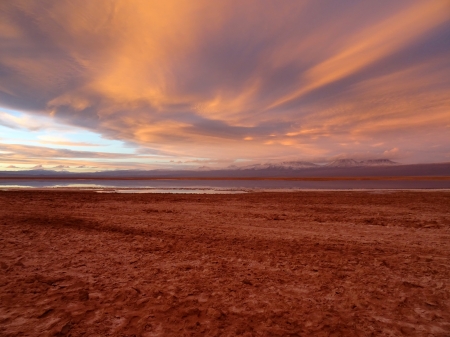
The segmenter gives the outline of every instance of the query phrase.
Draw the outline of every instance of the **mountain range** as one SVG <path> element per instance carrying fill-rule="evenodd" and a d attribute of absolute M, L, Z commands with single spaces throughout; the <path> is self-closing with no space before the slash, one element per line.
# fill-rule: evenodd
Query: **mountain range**
<path fill-rule="evenodd" d="M 321 165 L 310 162 L 300 161 L 288 161 L 277 163 L 255 164 L 246 166 L 238 167 L 234 166 L 229 168 L 240 170 L 255 170 L 278 169 L 289 169 L 293 170 L 302 169 L 314 168 L 333 167 L 353 167 L 376 166 L 386 166 L 399 165 L 399 164 L 388 159 L 374 159 L 362 161 L 357 161 L 353 159 L 338 159 L 324 165 Z"/>
<path fill-rule="evenodd" d="M 420 164 L 399 164 L 387 159 L 376 159 L 360 161 L 349 159 L 339 159 L 323 165 L 302 161 L 288 161 L 277 163 L 256 164 L 238 167 L 232 166 L 222 169 L 215 169 L 204 167 L 194 170 L 170 170 L 166 169 L 148 170 L 118 170 L 81 173 L 38 169 L 34 170 L 10 171 L 0 171 L 0 178 L 7 179 L 95 179 L 153 179 L 176 178 L 251 178 L 275 178 L 340 177 L 366 177 L 409 176 L 450 176 L 450 163 Z"/>

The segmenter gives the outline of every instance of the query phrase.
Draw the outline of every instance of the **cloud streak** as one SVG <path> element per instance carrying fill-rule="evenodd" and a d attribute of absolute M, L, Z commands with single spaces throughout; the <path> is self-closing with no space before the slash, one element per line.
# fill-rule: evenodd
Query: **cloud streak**
<path fill-rule="evenodd" d="M 93 131 L 108 139 L 122 140 L 139 148 L 141 152 L 152 151 L 186 158 L 275 160 L 316 158 L 403 153 L 408 162 L 447 161 L 450 147 L 450 46 L 446 40 L 450 33 L 450 5 L 447 0 L 411 1 L 292 1 L 186 1 L 63 0 L 55 2 L 27 1 L 2 2 L 0 14 L 0 105 Z M 0 124 L 10 127 L 40 128 L 34 119 L 22 120 L 0 113 Z M 68 149 L 65 155 L 74 158 L 87 154 Z M 70 148 L 78 145 L 62 141 L 46 140 Z M 42 157 L 54 155 L 43 149 Z"/>

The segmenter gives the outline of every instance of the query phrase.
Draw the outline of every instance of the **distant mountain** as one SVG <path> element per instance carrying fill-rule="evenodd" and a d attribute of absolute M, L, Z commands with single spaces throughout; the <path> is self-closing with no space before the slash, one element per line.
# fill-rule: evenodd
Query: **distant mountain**
<path fill-rule="evenodd" d="M 388 159 L 374 159 L 370 160 L 362 161 L 363 166 L 384 166 L 399 165 L 399 164 Z"/>
<path fill-rule="evenodd" d="M 353 159 L 338 159 L 327 164 L 326 166 L 331 167 L 353 167 L 374 166 L 386 166 L 399 165 L 399 164 L 388 159 L 374 159 L 362 161 L 357 161 Z"/>
<path fill-rule="evenodd" d="M 327 164 L 326 166 L 331 167 L 353 167 L 362 166 L 359 162 L 352 159 L 338 159 Z"/>
<path fill-rule="evenodd" d="M 234 167 L 234 169 L 241 170 L 257 170 L 278 169 L 291 169 L 289 170 L 297 169 L 301 169 L 319 167 L 319 165 L 310 162 L 300 161 L 287 161 L 285 162 L 276 163 L 256 164 L 239 167 Z"/>
<path fill-rule="evenodd" d="M 298 161 L 289 161 L 278 163 L 259 164 L 240 167 L 235 166 L 222 169 L 213 169 L 205 167 L 194 170 L 124 170 L 104 171 L 80 173 L 46 170 L 10 171 L 0 172 L 0 178 L 12 180 L 18 179 L 142 179 L 191 178 L 195 179 L 224 178 L 280 178 L 335 177 L 384 177 L 407 176 L 450 176 L 450 163 L 418 164 L 402 165 L 386 159 L 379 159 L 360 161 L 347 159 L 334 161 L 326 165 L 317 165 L 313 163 Z"/>

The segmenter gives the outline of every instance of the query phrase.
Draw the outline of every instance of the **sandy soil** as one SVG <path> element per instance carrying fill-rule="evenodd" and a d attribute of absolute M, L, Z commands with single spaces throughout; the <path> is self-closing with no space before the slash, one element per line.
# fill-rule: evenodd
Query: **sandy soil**
<path fill-rule="evenodd" d="M 0 193 L 0 336 L 401 336 L 450 336 L 450 193 L 439 192 L 421 193 L 406 192 L 386 193 L 342 192 L 254 193 L 241 195 L 99 194 L 91 192 L 13 191 Z"/>

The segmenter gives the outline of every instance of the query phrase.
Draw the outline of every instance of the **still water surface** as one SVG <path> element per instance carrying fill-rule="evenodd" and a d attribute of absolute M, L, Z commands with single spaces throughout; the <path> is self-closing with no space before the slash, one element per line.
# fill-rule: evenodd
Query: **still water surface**
<path fill-rule="evenodd" d="M 403 190 L 416 189 L 450 189 L 450 180 L 345 180 L 311 181 L 267 180 L 176 180 L 172 179 L 150 180 L 89 180 L 85 179 L 75 180 L 11 180 L 0 180 L 0 189 L 37 188 L 69 188 L 82 189 L 107 190 L 122 193 L 233 193 L 241 191 L 266 190 L 272 191 L 283 190 L 331 190 L 388 189 L 399 189 Z"/>

